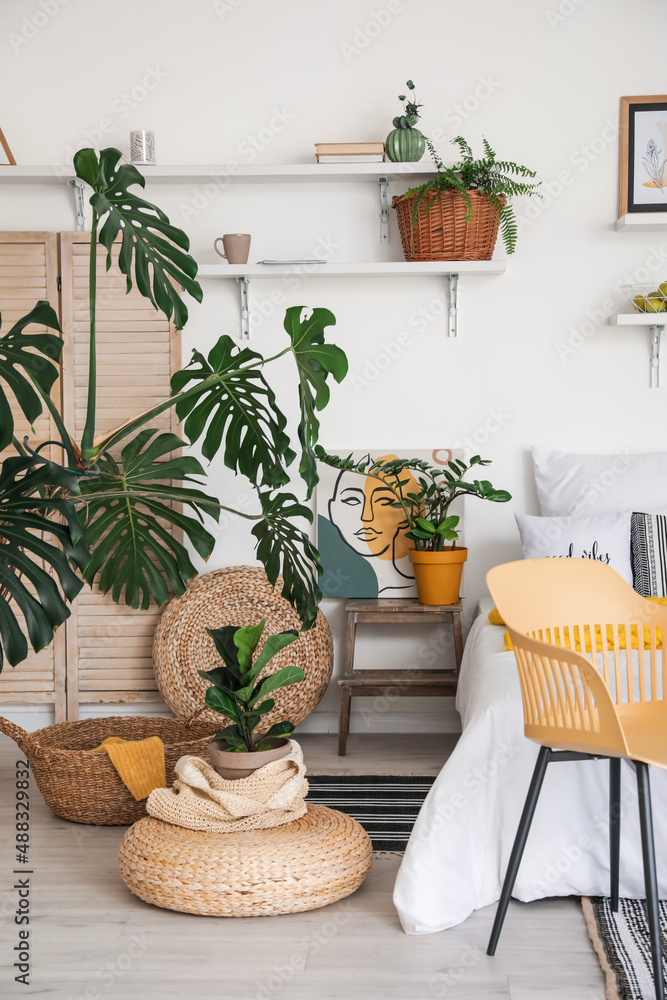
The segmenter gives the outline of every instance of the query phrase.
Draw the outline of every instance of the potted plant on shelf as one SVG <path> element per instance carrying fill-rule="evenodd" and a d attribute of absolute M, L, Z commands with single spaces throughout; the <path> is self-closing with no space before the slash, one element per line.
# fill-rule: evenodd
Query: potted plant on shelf
<path fill-rule="evenodd" d="M 344 459 L 329 455 L 318 445 L 316 452 L 319 459 L 328 465 L 377 479 L 392 490 L 395 498 L 391 506 L 402 509 L 405 518 L 399 527 L 405 531 L 405 536 L 415 544 L 408 554 L 413 565 L 419 602 L 428 605 L 451 605 L 458 601 L 463 565 L 467 558 L 467 547 L 457 546 L 459 516 L 449 513 L 452 504 L 460 497 L 468 495 L 494 502 L 508 502 L 511 498 L 510 492 L 495 489 L 489 481 L 477 479 L 467 483 L 464 478 L 473 467 L 490 465 L 490 461 L 475 454 L 468 463 L 452 458 L 446 468 L 436 468 L 419 459 L 372 460 L 366 457 L 355 464 L 350 457 Z M 420 486 L 417 492 L 403 492 L 409 481 L 404 475 L 410 471 Z"/>
<path fill-rule="evenodd" d="M 415 86 L 412 80 L 408 80 L 406 85 L 410 92 L 410 99 L 405 95 L 399 95 L 399 99 L 403 104 L 403 113 L 397 116 L 393 120 L 394 129 L 388 135 L 385 142 L 385 148 L 388 158 L 394 162 L 415 162 L 420 160 L 424 153 L 426 140 L 422 133 L 414 127 L 420 117 L 419 110 L 422 105 L 416 103 Z"/>
<path fill-rule="evenodd" d="M 255 732 L 263 717 L 274 708 L 275 700 L 268 696 L 275 690 L 303 680 L 305 671 L 294 665 L 287 665 L 260 679 L 260 674 L 275 655 L 298 637 L 297 631 L 289 630 L 267 637 L 259 654 L 253 663 L 253 657 L 258 646 L 266 623 L 264 618 L 259 624 L 247 626 L 227 626 L 206 630 L 213 640 L 224 665 L 209 671 L 199 671 L 199 675 L 210 682 L 205 698 L 207 707 L 231 720 L 231 724 L 220 730 L 213 738 L 209 747 L 209 754 L 214 768 L 223 778 L 232 779 L 246 777 L 269 762 L 287 755 L 291 749 L 288 737 L 295 729 L 290 721 L 277 722 L 261 735 Z"/>
<path fill-rule="evenodd" d="M 511 198 L 522 195 L 532 196 L 541 182 L 524 179 L 536 177 L 536 172 L 510 161 L 499 161 L 486 139 L 482 139 L 485 156 L 476 160 L 469 145 L 463 137 L 459 136 L 451 141 L 458 146 L 461 159 L 451 167 L 445 167 L 430 139 L 425 139 L 437 170 L 436 175 L 419 186 L 393 198 L 392 205 L 396 210 L 404 254 L 407 261 L 455 260 L 488 260 L 492 257 L 500 227 L 507 254 L 514 253 L 517 234 L 517 223 L 511 204 Z"/>

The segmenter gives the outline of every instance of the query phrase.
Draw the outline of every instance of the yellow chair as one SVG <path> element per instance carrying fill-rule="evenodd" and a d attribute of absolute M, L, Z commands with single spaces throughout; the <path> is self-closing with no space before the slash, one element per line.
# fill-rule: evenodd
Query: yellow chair
<path fill-rule="evenodd" d="M 621 759 L 631 760 L 636 772 L 647 907 L 656 997 L 664 1000 L 664 992 L 657 882 L 648 765 L 667 768 L 667 657 L 664 668 L 657 640 L 667 633 L 667 608 L 642 599 L 611 567 L 589 559 L 527 559 L 495 567 L 487 575 L 487 585 L 512 638 L 520 678 L 526 736 L 541 746 L 513 847 L 487 952 L 494 955 L 545 774 L 549 762 L 608 758 L 610 762 L 610 864 L 612 909 L 618 911 L 619 876 Z M 631 638 L 633 626 L 641 639 L 633 652 Z"/>

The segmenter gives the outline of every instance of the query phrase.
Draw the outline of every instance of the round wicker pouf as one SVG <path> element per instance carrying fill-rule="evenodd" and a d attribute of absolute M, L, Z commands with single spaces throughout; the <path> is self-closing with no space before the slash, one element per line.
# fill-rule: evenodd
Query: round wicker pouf
<path fill-rule="evenodd" d="M 301 623 L 294 609 L 279 593 L 283 582 L 279 577 L 274 590 L 262 568 L 235 566 L 207 573 L 194 579 L 184 594 L 173 599 L 166 607 L 155 632 L 153 648 L 153 665 L 157 684 L 167 704 L 177 718 L 190 719 L 203 708 L 209 683 L 198 675 L 198 670 L 208 671 L 221 665 L 221 659 L 206 629 L 230 625 L 254 625 L 266 618 L 264 637 L 290 629 L 300 630 Z M 325 617 L 320 610 L 315 625 L 273 658 L 260 676 L 264 677 L 289 664 L 294 664 L 304 669 L 304 680 L 272 692 L 276 706 L 262 720 L 264 730 L 277 722 L 288 720 L 297 725 L 311 713 L 324 695 L 332 674 L 333 652 L 331 633 Z M 226 723 L 224 717 L 207 709 L 198 717 L 221 729 Z"/>
<path fill-rule="evenodd" d="M 192 831 L 149 817 L 140 820 L 129 829 L 122 840 L 119 855 L 120 874 L 131 891 L 145 901 L 164 908 L 202 915 L 235 917 L 284 914 L 319 908 L 348 896 L 361 885 L 372 864 L 372 847 L 368 835 L 358 822 L 345 814 L 320 805 L 310 805 L 302 818 L 275 828 L 242 833 L 221 834 Z"/>

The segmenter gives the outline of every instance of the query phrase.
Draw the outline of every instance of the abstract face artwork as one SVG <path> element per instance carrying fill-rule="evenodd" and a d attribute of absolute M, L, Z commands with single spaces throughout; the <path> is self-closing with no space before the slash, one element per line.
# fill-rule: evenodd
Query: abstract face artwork
<path fill-rule="evenodd" d="M 413 570 L 407 555 L 412 543 L 405 538 L 404 516 L 402 510 L 393 506 L 394 493 L 379 479 L 339 470 L 319 464 L 320 481 L 317 490 L 318 522 L 318 545 L 322 563 L 323 575 L 320 585 L 326 597 L 416 597 Z M 419 458 L 435 464 L 445 465 L 454 456 L 450 448 L 431 451 L 370 452 L 366 451 L 352 452 L 352 458 L 356 461 L 370 454 L 372 459 Z M 402 488 L 406 494 L 419 489 L 416 480 L 408 473 L 401 478 L 409 481 Z M 350 453 L 333 453 L 345 458 Z"/>

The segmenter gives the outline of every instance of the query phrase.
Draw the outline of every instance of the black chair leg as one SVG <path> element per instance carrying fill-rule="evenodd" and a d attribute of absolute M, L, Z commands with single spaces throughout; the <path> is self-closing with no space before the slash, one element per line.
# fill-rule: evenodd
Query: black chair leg
<path fill-rule="evenodd" d="M 614 912 L 618 912 L 619 906 L 619 887 L 621 812 L 621 758 L 611 758 L 610 759 L 610 790 L 609 803 L 610 825 L 610 853 L 611 907 Z"/>
<path fill-rule="evenodd" d="M 648 764 L 635 761 L 638 795 L 645 882 L 647 915 L 650 932 L 656 1000 L 664 1000 L 664 984 L 660 930 L 659 903 L 652 818 L 651 800 Z"/>
<path fill-rule="evenodd" d="M 535 810 L 548 764 L 550 759 L 551 751 L 548 747 L 541 747 L 535 767 L 512 850 L 487 950 L 487 955 L 494 956 L 509 903 Z"/>

